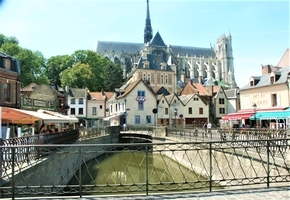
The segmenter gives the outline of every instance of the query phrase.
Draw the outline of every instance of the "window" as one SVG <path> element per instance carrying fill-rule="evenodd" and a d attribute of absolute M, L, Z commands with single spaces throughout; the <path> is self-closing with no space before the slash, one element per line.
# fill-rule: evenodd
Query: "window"
<path fill-rule="evenodd" d="M 103 109 L 103 105 L 101 105 L 100 104 L 99 109 Z"/>
<path fill-rule="evenodd" d="M 225 114 L 225 108 L 219 108 L 219 114 Z"/>
<path fill-rule="evenodd" d="M 83 112 L 83 108 L 79 108 L 79 112 L 78 113 L 79 115 L 83 115 L 84 113 Z"/>
<path fill-rule="evenodd" d="M 11 63 L 10 59 L 6 58 L 5 60 L 4 58 L 4 68 L 10 70 L 11 68 Z"/>
<path fill-rule="evenodd" d="M 165 84 L 168 84 L 168 75 L 165 75 Z"/>
<path fill-rule="evenodd" d="M 275 81 L 275 78 L 276 77 L 272 76 L 270 78 L 270 82 L 272 85 Z"/>
<path fill-rule="evenodd" d="M 10 101 L 10 84 L 4 83 L 4 101 Z"/>
<path fill-rule="evenodd" d="M 146 123 L 149 124 L 151 123 L 151 117 L 152 116 L 148 115 L 146 117 Z"/>
<path fill-rule="evenodd" d="M 143 80 L 146 81 L 146 74 L 144 72 L 143 76 Z"/>
<path fill-rule="evenodd" d="M 188 114 L 192 114 L 192 107 L 189 107 L 188 110 Z"/>
<path fill-rule="evenodd" d="M 138 97 L 145 97 L 145 91 L 138 91 L 137 94 Z"/>
<path fill-rule="evenodd" d="M 70 111 L 71 115 L 75 115 L 75 108 L 71 108 Z"/>
<path fill-rule="evenodd" d="M 271 102 L 272 106 L 277 106 L 277 94 L 271 94 Z"/>
<path fill-rule="evenodd" d="M 163 79 L 163 75 L 161 75 L 160 78 L 160 83 L 163 84 L 164 83 Z"/>
<path fill-rule="evenodd" d="M 196 97 L 195 98 L 194 96 L 193 101 L 198 101 L 200 99 Z"/>
<path fill-rule="evenodd" d="M 138 110 L 144 110 L 144 101 L 138 101 Z"/>
<path fill-rule="evenodd" d="M 165 115 L 168 115 L 168 108 L 165 108 Z"/>
<path fill-rule="evenodd" d="M 174 103 L 176 103 L 176 99 L 175 98 Z"/>
<path fill-rule="evenodd" d="M 203 114 L 203 108 L 199 108 L 199 114 Z"/>
<path fill-rule="evenodd" d="M 149 73 L 147 76 L 147 80 L 150 84 L 151 80 L 151 75 Z"/>
<path fill-rule="evenodd" d="M 92 115 L 97 115 L 97 108 L 96 107 L 92 107 Z"/>
<path fill-rule="evenodd" d="M 254 86 L 254 81 L 250 81 L 250 85 L 251 87 Z"/>
<path fill-rule="evenodd" d="M 164 104 L 164 100 L 162 100 L 162 104 Z"/>
<path fill-rule="evenodd" d="M 135 124 L 140 124 L 140 117 L 141 116 L 137 115 L 135 117 Z"/>
<path fill-rule="evenodd" d="M 75 104 L 75 98 L 74 98 L 72 99 L 71 100 L 71 104 Z"/>
<path fill-rule="evenodd" d="M 219 104 L 225 104 L 225 102 L 224 98 L 219 98 Z"/>
<path fill-rule="evenodd" d="M 79 100 L 79 104 L 83 104 L 83 98 L 80 98 Z"/>

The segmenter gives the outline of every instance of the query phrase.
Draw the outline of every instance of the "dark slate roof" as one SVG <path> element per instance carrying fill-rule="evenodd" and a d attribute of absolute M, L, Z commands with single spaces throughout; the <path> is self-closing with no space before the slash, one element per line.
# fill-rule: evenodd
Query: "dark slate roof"
<path fill-rule="evenodd" d="M 196 47 L 180 46 L 176 46 L 172 45 L 172 53 L 175 55 L 187 55 L 192 56 L 196 55 L 198 57 L 203 56 L 207 57 L 211 57 L 215 58 L 216 56 L 214 49 L 210 48 L 202 48 Z"/>
<path fill-rule="evenodd" d="M 271 84 L 269 80 L 270 78 L 271 73 L 262 75 L 259 80 L 255 86 L 249 86 L 249 84 L 248 84 L 239 90 L 245 90 L 255 88 L 267 86 L 278 84 L 282 84 L 287 82 L 289 71 L 290 73 L 290 67 L 280 68 L 281 75 L 277 81 L 272 84 Z M 258 77 L 254 76 L 253 77 L 256 81 Z"/>
<path fill-rule="evenodd" d="M 10 58 L 12 62 L 11 65 L 10 71 L 15 72 L 20 74 L 21 73 L 20 64 L 19 60 L 9 55 L 2 52 L 0 52 L 0 57 L 3 57 Z"/>
<path fill-rule="evenodd" d="M 166 69 L 161 69 L 161 65 L 159 65 L 163 62 L 167 63 L 165 62 L 167 61 L 164 61 L 161 55 L 159 55 L 147 54 L 147 61 L 149 61 L 149 69 L 152 70 L 158 70 L 171 71 L 173 70 L 169 67 L 171 66 L 166 65 Z M 143 68 L 143 63 L 145 60 L 141 57 L 139 60 L 137 69 L 138 67 L 139 69 L 142 68 L 143 70 L 144 66 Z"/>
<path fill-rule="evenodd" d="M 152 40 L 151 39 L 150 45 L 155 46 L 166 46 L 164 42 L 159 33 L 158 31 Z"/>
<path fill-rule="evenodd" d="M 86 89 L 72 88 L 70 88 L 68 94 L 69 96 L 77 98 L 84 98 L 88 97 L 86 95 Z"/>
<path fill-rule="evenodd" d="M 95 51 L 98 53 L 102 53 L 102 54 L 106 52 L 110 53 L 113 52 L 121 54 L 121 53 L 136 54 L 140 54 L 140 53 L 144 48 L 144 44 L 142 43 L 134 43 L 118 42 L 102 41 L 98 41 Z M 210 48 L 188 47 L 189 46 L 178 46 L 172 45 L 172 53 L 175 55 L 187 55 L 192 56 L 196 55 L 198 57 L 200 56 L 211 57 L 215 58 L 216 56 L 214 49 Z M 161 41 L 159 41 L 156 37 L 153 38 L 151 45 L 156 46 L 154 45 L 162 46 L 166 46 L 163 41 L 161 37 L 160 36 Z M 156 42 L 154 39 L 156 38 Z"/>
<path fill-rule="evenodd" d="M 140 53 L 142 49 L 143 51 L 144 45 L 143 43 L 134 43 L 118 42 L 102 41 L 98 41 L 96 48 L 96 52 L 99 53 L 110 52 L 123 53 L 127 53 L 129 54 Z"/>

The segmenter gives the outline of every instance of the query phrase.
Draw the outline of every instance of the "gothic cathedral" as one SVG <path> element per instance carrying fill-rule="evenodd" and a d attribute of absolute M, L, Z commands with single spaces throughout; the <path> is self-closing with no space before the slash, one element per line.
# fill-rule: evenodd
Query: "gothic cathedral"
<path fill-rule="evenodd" d="M 226 88 L 224 89 L 237 87 L 235 80 L 233 60 L 232 39 L 230 33 L 228 36 L 224 35 L 217 39 L 215 47 L 206 48 L 171 45 L 166 45 L 158 31 L 153 38 L 153 31 L 151 26 L 151 22 L 149 8 L 149 0 L 147 0 L 146 19 L 144 33 L 144 43 L 132 43 L 118 42 L 98 41 L 94 51 L 100 55 L 122 66 L 124 78 L 129 82 L 142 78 L 155 89 L 162 86 L 171 92 L 178 92 L 178 88 L 182 88 L 188 80 L 198 81 L 207 86 L 221 84 Z"/>

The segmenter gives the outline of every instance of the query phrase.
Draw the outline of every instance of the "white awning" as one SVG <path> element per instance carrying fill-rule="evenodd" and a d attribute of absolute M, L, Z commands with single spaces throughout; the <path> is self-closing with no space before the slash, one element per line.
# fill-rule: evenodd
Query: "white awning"
<path fill-rule="evenodd" d="M 70 121 L 66 119 L 51 115 L 50 115 L 43 113 L 33 111 L 23 110 L 19 110 L 19 111 L 27 114 L 32 115 L 39 118 L 45 123 L 69 123 Z"/>
<path fill-rule="evenodd" d="M 104 121 L 108 121 L 113 118 L 121 116 L 125 114 L 125 112 L 121 112 L 116 114 L 115 114 L 111 116 L 104 118 L 103 119 Z"/>
<path fill-rule="evenodd" d="M 52 111 L 44 110 L 41 109 L 36 112 L 39 113 L 40 113 L 53 116 L 57 117 L 63 120 L 60 121 L 65 121 L 71 123 L 75 123 L 79 122 L 79 119 L 73 116 L 64 115 L 60 113 Z"/>

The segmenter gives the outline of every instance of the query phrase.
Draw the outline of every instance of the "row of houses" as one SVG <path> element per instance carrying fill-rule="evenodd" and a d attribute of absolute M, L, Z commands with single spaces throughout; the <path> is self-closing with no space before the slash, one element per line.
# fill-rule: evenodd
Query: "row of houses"
<path fill-rule="evenodd" d="M 19 85 L 20 69 L 15 59 L 5 54 L 1 54 L 2 63 L 0 67 L 1 72 L 0 87 L 5 89 L 1 91 L 0 100 L 0 106 L 19 108 L 26 110 L 35 110 L 42 109 L 54 111 L 67 115 L 71 115 L 75 116 L 87 127 L 102 127 L 108 125 L 112 125 L 117 126 L 125 124 L 130 125 L 155 125 L 178 126 L 188 125 L 200 127 L 205 123 L 209 121 L 216 125 L 233 125 L 230 123 L 240 123 L 244 124 L 266 126 L 265 122 L 253 120 L 253 114 L 257 118 L 256 114 L 261 111 L 274 111 L 285 110 L 290 106 L 289 95 L 290 74 L 289 69 L 289 50 L 288 48 L 277 66 L 266 65 L 262 67 L 262 75 L 250 77 L 248 84 L 242 88 L 227 89 L 213 80 L 203 80 L 201 76 L 197 79 L 189 79 L 178 93 L 168 91 L 164 86 L 156 87 L 152 87 L 145 77 L 135 80 L 130 80 L 121 87 L 109 92 L 104 91 L 92 92 L 87 89 L 61 87 L 54 84 L 46 85 L 38 85 L 34 83 L 20 89 Z M 14 64 L 9 66 L 7 60 Z"/>

